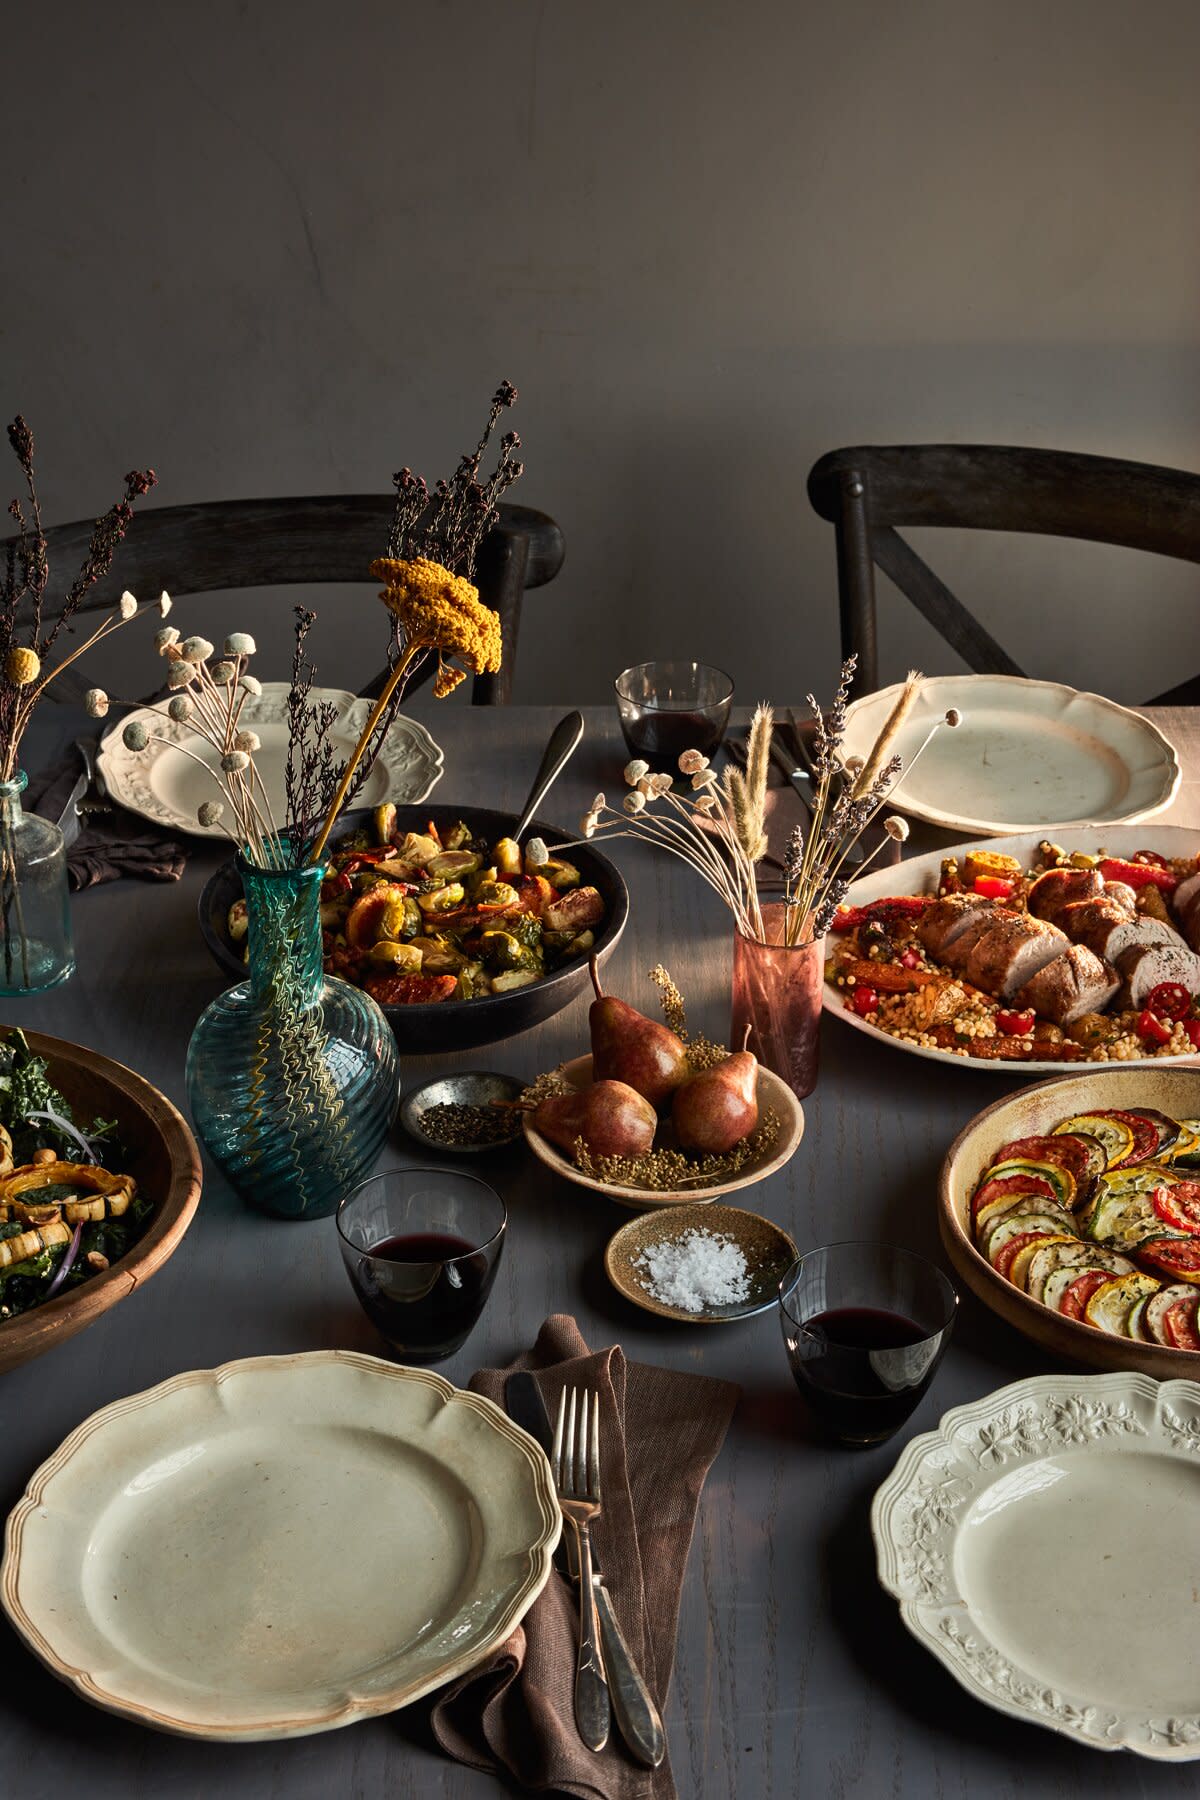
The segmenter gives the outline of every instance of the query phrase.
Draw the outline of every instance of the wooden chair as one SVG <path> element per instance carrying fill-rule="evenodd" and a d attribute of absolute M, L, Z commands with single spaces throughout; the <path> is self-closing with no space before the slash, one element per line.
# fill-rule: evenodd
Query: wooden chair
<path fill-rule="evenodd" d="M 1167 468 L 1083 454 L 1001 446 L 920 445 L 892 447 L 867 446 L 835 450 L 822 457 L 809 473 L 808 494 L 816 512 L 835 526 L 843 656 L 858 653 L 853 694 L 870 692 L 879 686 L 874 571 L 878 565 L 975 672 L 1020 675 L 1025 673 L 899 534 L 899 527 L 939 526 L 1022 532 L 1092 540 L 1200 563 L 1200 476 Z M 1193 677 L 1146 703 L 1157 705 L 1200 704 L 1200 676 Z"/>
<path fill-rule="evenodd" d="M 394 506 L 393 495 L 356 495 L 231 501 L 137 511 L 107 578 L 92 590 L 81 612 L 111 606 L 125 588 L 145 599 L 166 588 L 174 598 L 228 589 L 371 580 L 366 569 L 386 543 Z M 481 545 L 476 577 L 482 599 L 501 617 L 504 655 L 500 672 L 473 678 L 472 704 L 506 704 L 510 698 L 524 590 L 552 581 L 564 561 L 564 540 L 558 525 L 544 513 L 513 505 L 500 505 L 500 521 Z M 50 567 L 73 572 L 83 562 L 93 522 L 79 521 L 47 532 Z M 65 699 L 79 699 L 86 683 L 70 683 L 68 670 L 48 691 Z M 368 697 L 378 694 L 386 669 L 361 689 Z M 429 660 L 413 687 L 433 672 Z"/>

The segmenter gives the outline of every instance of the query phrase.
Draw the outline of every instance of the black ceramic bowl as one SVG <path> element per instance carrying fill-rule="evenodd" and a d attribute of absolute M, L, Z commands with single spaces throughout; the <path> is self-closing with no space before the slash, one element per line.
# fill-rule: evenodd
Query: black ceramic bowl
<path fill-rule="evenodd" d="M 513 1036 L 552 1016 L 588 987 L 589 977 L 586 959 L 572 961 L 533 984 L 501 994 L 434 1004 L 383 1007 L 402 1054 L 428 1054 L 466 1050 Z M 243 950 L 227 936 L 229 906 L 242 896 L 242 881 L 235 861 L 231 860 L 216 871 L 205 886 L 199 901 L 199 928 L 217 964 L 234 982 L 247 979 Z M 594 886 L 605 900 L 606 916 L 596 935 L 595 957 L 603 964 L 620 938 L 629 913 L 628 887 L 611 861 L 588 845 L 567 852 L 585 884 Z M 473 832 L 494 842 L 510 831 L 515 820 L 511 813 L 475 807 L 446 807 L 428 804 L 398 807 L 399 830 L 423 830 L 430 817 L 448 827 L 461 818 Z M 567 835 L 562 829 L 535 819 L 527 835 L 542 837 L 551 847 Z M 340 823 L 339 836 L 371 821 L 370 809 L 348 812 Z"/>

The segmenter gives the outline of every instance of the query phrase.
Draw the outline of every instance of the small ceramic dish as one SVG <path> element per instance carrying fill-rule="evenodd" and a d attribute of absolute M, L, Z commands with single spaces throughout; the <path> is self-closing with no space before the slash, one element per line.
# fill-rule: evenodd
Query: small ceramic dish
<path fill-rule="evenodd" d="M 523 1124 L 527 1144 L 539 1160 L 568 1181 L 604 1195 L 623 1206 L 636 1210 L 707 1204 L 725 1194 L 756 1184 L 788 1163 L 802 1139 L 805 1117 L 800 1103 L 782 1078 L 759 1066 L 757 1096 L 760 1119 L 770 1109 L 780 1122 L 775 1138 L 728 1178 L 706 1186 L 694 1185 L 676 1190 L 662 1190 L 620 1185 L 590 1177 L 577 1168 L 568 1155 L 549 1142 L 533 1126 L 529 1112 L 524 1115 Z M 564 1064 L 561 1073 L 568 1085 L 580 1089 L 590 1084 L 592 1061 L 590 1054 Z"/>
<path fill-rule="evenodd" d="M 759 1215 L 738 1208 L 716 1204 L 680 1206 L 668 1212 L 645 1213 L 620 1228 L 609 1241 L 605 1254 L 605 1270 L 615 1289 L 635 1305 L 658 1316 L 688 1324 L 724 1323 L 749 1317 L 776 1307 L 781 1279 L 799 1255 L 795 1242 L 782 1228 Z M 650 1277 L 640 1260 L 649 1249 L 679 1240 L 690 1230 L 705 1231 L 732 1241 L 741 1250 L 746 1262 L 751 1294 L 743 1301 L 691 1311 L 655 1299 L 646 1285 Z"/>
<path fill-rule="evenodd" d="M 523 1114 L 514 1108 L 508 1115 L 507 1135 L 476 1143 L 452 1143 L 432 1134 L 425 1126 L 425 1117 L 433 1108 L 444 1105 L 486 1107 L 495 1102 L 510 1102 L 519 1099 L 525 1084 L 513 1077 L 501 1073 L 472 1071 L 441 1077 L 413 1089 L 401 1100 L 400 1119 L 405 1131 L 421 1145 L 441 1154 L 469 1155 L 503 1147 L 521 1136 Z"/>

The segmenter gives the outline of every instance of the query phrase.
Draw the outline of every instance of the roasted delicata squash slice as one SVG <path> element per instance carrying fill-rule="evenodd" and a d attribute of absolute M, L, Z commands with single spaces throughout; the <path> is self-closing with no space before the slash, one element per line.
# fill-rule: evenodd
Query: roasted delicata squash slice
<path fill-rule="evenodd" d="M 52 1203 L 61 1207 L 63 1218 L 72 1225 L 106 1216 L 117 1217 L 128 1211 L 136 1193 L 136 1184 L 130 1175 L 112 1173 L 98 1166 L 59 1161 L 22 1165 L 0 1181 L 0 1206 L 6 1206 L 14 1216 L 22 1216 L 22 1211 L 44 1204 L 37 1199 L 38 1192 L 48 1188 L 72 1190 L 68 1196 L 56 1195 Z"/>
<path fill-rule="evenodd" d="M 1084 1318 L 1091 1324 L 1111 1335 L 1124 1337 L 1129 1335 L 1127 1327 L 1131 1311 L 1138 1300 L 1147 1299 L 1159 1290 L 1161 1283 L 1151 1275 L 1136 1270 L 1134 1273 L 1117 1277 L 1098 1286 L 1087 1300 L 1084 1310 Z"/>
<path fill-rule="evenodd" d="M 66 1244 L 71 1240 L 73 1228 L 58 1219 L 44 1225 L 31 1227 L 24 1231 L 0 1241 L 0 1270 L 12 1267 L 38 1256 L 44 1251 Z"/>
<path fill-rule="evenodd" d="M 14 1164 L 12 1139 L 6 1128 L 0 1125 L 0 1178 L 12 1172 Z"/>

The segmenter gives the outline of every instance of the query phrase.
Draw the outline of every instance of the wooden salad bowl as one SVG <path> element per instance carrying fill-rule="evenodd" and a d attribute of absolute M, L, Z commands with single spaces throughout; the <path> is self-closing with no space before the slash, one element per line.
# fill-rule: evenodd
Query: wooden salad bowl
<path fill-rule="evenodd" d="M 971 1239 L 969 1204 L 980 1175 L 1002 1144 L 1014 1138 L 1045 1134 L 1065 1118 L 1097 1108 L 1152 1107 L 1176 1119 L 1200 1116 L 1200 1070 L 1186 1068 L 1132 1069 L 1125 1071 L 1110 1066 L 1068 1078 L 1044 1081 L 990 1105 L 975 1116 L 954 1141 L 943 1162 L 939 1183 L 939 1226 L 943 1244 L 956 1271 L 977 1298 L 1008 1323 L 1055 1356 L 1103 1370 L 1136 1370 L 1160 1379 L 1200 1377 L 1200 1353 L 1141 1343 L 1108 1334 L 1089 1324 L 1063 1317 L 1030 1297 L 992 1268 Z"/>
<path fill-rule="evenodd" d="M 76 1335 L 147 1280 L 173 1254 L 193 1218 L 201 1193 L 202 1169 L 197 1146 L 187 1123 L 167 1098 L 136 1072 L 88 1048 L 28 1030 L 26 1037 L 33 1051 L 47 1059 L 49 1078 L 70 1104 L 75 1120 L 115 1119 L 124 1153 L 121 1169 L 135 1177 L 140 1192 L 154 1202 L 154 1211 L 141 1238 L 123 1258 L 82 1285 L 8 1321 L 0 1321 L 0 1373 L 25 1362 Z"/>
<path fill-rule="evenodd" d="M 743 1188 L 757 1184 L 784 1166 L 796 1151 L 804 1132 L 803 1108 L 785 1081 L 761 1065 L 757 1077 L 757 1099 L 760 1117 L 770 1108 L 779 1117 L 779 1129 L 773 1142 L 726 1180 L 707 1186 L 690 1186 L 675 1190 L 641 1188 L 596 1180 L 580 1171 L 567 1154 L 536 1131 L 527 1112 L 522 1122 L 526 1143 L 540 1161 L 568 1181 L 601 1194 L 627 1208 L 644 1212 L 659 1207 L 704 1203 Z M 591 1082 L 592 1057 L 588 1054 L 564 1064 L 561 1073 L 570 1086 L 581 1089 Z"/>

